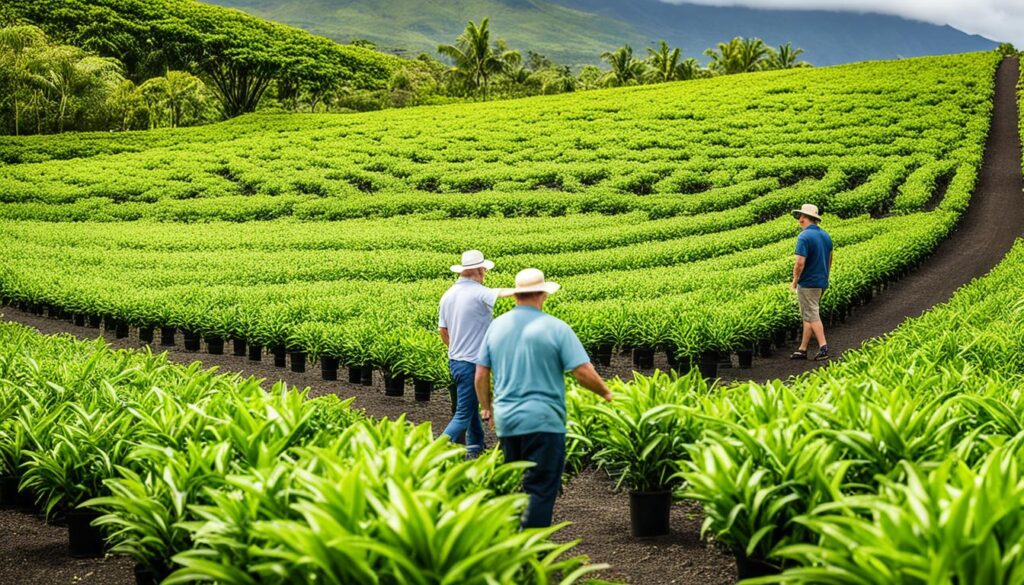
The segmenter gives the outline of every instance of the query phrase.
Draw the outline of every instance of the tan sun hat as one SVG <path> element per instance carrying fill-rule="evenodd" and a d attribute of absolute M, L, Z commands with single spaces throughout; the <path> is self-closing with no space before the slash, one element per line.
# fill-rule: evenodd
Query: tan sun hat
<path fill-rule="evenodd" d="M 821 220 L 819 213 L 818 207 L 812 204 L 805 204 L 798 210 L 793 210 L 792 213 L 794 217 L 800 217 L 798 216 L 803 215 L 819 220 Z"/>
<path fill-rule="evenodd" d="M 461 264 L 451 266 L 451 272 L 460 273 L 467 270 L 482 268 L 489 270 L 493 269 L 495 265 L 492 261 L 485 259 L 483 253 L 477 250 L 470 250 L 463 253 L 461 259 Z"/>
<path fill-rule="evenodd" d="M 541 292 L 552 294 L 560 289 L 560 285 L 554 282 L 546 282 L 543 272 L 534 268 L 528 268 L 519 272 L 515 278 L 515 287 L 513 291 L 515 294 Z"/>

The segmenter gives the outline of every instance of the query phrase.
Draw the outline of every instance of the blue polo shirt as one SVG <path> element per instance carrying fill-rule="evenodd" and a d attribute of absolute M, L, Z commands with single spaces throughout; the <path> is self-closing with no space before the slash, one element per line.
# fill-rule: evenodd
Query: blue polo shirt
<path fill-rule="evenodd" d="M 508 437 L 536 433 L 565 433 L 566 414 L 564 373 L 590 362 L 587 353 L 576 335 L 566 323 L 533 307 L 519 306 L 496 318 L 486 332 L 476 364 L 491 368 L 494 382 L 493 413 L 498 437 Z"/>
<path fill-rule="evenodd" d="M 801 232 L 797 239 L 796 255 L 805 257 L 805 264 L 798 283 L 801 288 L 829 288 L 829 264 L 833 249 L 832 240 L 828 233 L 815 224 L 811 224 Z"/>

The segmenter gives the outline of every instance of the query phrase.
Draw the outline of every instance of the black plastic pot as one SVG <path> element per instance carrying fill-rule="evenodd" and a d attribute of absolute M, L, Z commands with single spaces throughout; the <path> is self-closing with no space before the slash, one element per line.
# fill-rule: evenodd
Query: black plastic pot
<path fill-rule="evenodd" d="M 18 507 L 18 485 L 20 478 L 16 476 L 0 476 L 0 509 L 12 509 Z"/>
<path fill-rule="evenodd" d="M 360 370 L 360 383 L 364 386 L 373 386 L 373 373 L 374 369 L 373 366 L 363 366 Z"/>
<path fill-rule="evenodd" d="M 32 490 L 26 489 L 19 489 L 17 495 L 17 509 L 27 513 L 35 513 L 39 512 L 39 506 L 37 502 L 36 495 Z"/>
<path fill-rule="evenodd" d="M 738 360 L 738 364 L 740 368 L 751 368 L 753 360 L 753 353 L 754 353 L 752 349 L 742 349 L 737 351 Z"/>
<path fill-rule="evenodd" d="M 163 566 L 149 566 L 140 564 L 136 564 L 134 568 L 134 573 L 136 585 L 158 585 L 170 574 L 170 570 Z"/>
<path fill-rule="evenodd" d="M 729 369 L 733 367 L 732 360 L 732 356 L 731 352 L 720 352 L 719 355 L 719 364 L 718 362 L 719 369 Z"/>
<path fill-rule="evenodd" d="M 175 346 L 175 337 L 176 329 L 173 327 L 160 327 L 160 334 L 161 338 L 160 345 L 163 346 Z"/>
<path fill-rule="evenodd" d="M 599 364 L 603 366 L 610 366 L 613 350 L 612 344 L 601 344 L 596 349 L 594 353 L 594 360 Z"/>
<path fill-rule="evenodd" d="M 639 367 L 639 353 L 638 355 L 639 348 L 633 348 L 631 351 L 631 355 L 632 363 L 634 367 Z"/>
<path fill-rule="evenodd" d="M 698 366 L 701 376 L 707 379 L 714 379 L 718 377 L 719 357 L 718 352 L 713 350 L 701 352 Z"/>
<path fill-rule="evenodd" d="M 201 337 L 199 333 L 186 330 L 183 331 L 184 343 L 184 347 L 186 351 L 198 352 L 201 348 Z"/>
<path fill-rule="evenodd" d="M 398 397 L 404 395 L 405 387 L 405 376 L 402 374 L 393 374 L 386 371 L 383 372 L 385 391 L 385 396 Z"/>
<path fill-rule="evenodd" d="M 758 357 L 763 358 L 767 358 L 771 357 L 771 341 L 763 340 L 757 343 L 757 351 Z"/>
<path fill-rule="evenodd" d="M 73 314 L 73 322 L 75 326 L 81 327 L 86 325 L 86 316 L 83 314 Z"/>
<path fill-rule="evenodd" d="M 787 333 L 785 329 L 780 329 L 775 332 L 773 340 L 775 347 L 779 349 L 784 349 L 787 344 Z"/>
<path fill-rule="evenodd" d="M 277 367 L 283 368 L 287 366 L 287 350 L 283 347 L 272 347 L 270 350 L 273 356 L 274 360 L 274 366 Z"/>
<path fill-rule="evenodd" d="M 60 310 L 52 305 L 44 305 L 45 313 L 46 317 L 53 319 L 55 319 L 59 317 Z"/>
<path fill-rule="evenodd" d="M 129 335 L 129 325 L 125 322 L 121 321 L 117 321 L 115 325 L 115 338 L 120 339 L 127 338 Z"/>
<path fill-rule="evenodd" d="M 153 342 L 154 338 L 155 328 L 151 326 L 147 327 L 139 327 L 139 336 L 141 341 L 148 344 Z"/>
<path fill-rule="evenodd" d="M 97 315 L 88 315 L 87 326 L 91 328 L 99 328 L 102 321 L 102 317 Z"/>
<path fill-rule="evenodd" d="M 305 372 L 306 368 L 307 354 L 301 351 L 291 352 L 291 361 L 290 368 L 292 372 L 300 373 Z"/>
<path fill-rule="evenodd" d="M 630 511 L 632 535 L 637 538 L 651 538 L 670 534 L 670 515 L 672 500 L 672 491 L 659 491 L 657 492 L 630 492 Z"/>
<path fill-rule="evenodd" d="M 654 368 L 654 349 L 648 348 L 637 348 L 633 350 L 633 357 L 634 365 L 638 367 L 641 370 L 650 370 Z"/>
<path fill-rule="evenodd" d="M 673 367 L 678 373 L 682 373 L 684 374 L 690 372 L 693 368 L 693 356 L 676 354 Z"/>
<path fill-rule="evenodd" d="M 92 521 L 98 518 L 100 513 L 90 510 L 73 510 L 67 513 L 69 552 L 70 556 L 76 558 L 89 558 L 102 556 L 104 551 L 104 540 L 102 532 L 98 527 L 91 525 Z"/>
<path fill-rule="evenodd" d="M 738 580 L 777 575 L 781 573 L 781 569 L 761 559 L 748 557 L 743 551 L 737 551 L 733 553 L 736 560 Z"/>
<path fill-rule="evenodd" d="M 336 357 L 328 356 L 320 356 L 321 374 L 322 380 L 334 381 L 338 379 L 338 372 L 340 360 Z"/>
<path fill-rule="evenodd" d="M 421 402 L 429 401 L 433 390 L 433 382 L 421 380 L 414 380 L 414 392 L 415 400 Z"/>
<path fill-rule="evenodd" d="M 223 355 L 224 351 L 224 339 L 220 337 L 207 337 L 206 340 L 208 353 L 214 355 Z"/>
<path fill-rule="evenodd" d="M 103 327 L 105 331 L 115 331 L 118 324 L 118 321 L 112 317 L 108 316 L 103 319 Z"/>
<path fill-rule="evenodd" d="M 362 368 L 358 367 L 348 366 L 348 379 L 349 383 L 354 384 L 360 384 L 362 380 Z"/>
<path fill-rule="evenodd" d="M 248 359 L 251 361 L 258 362 L 262 360 L 263 349 L 262 345 L 254 343 L 250 343 L 248 346 Z"/>
<path fill-rule="evenodd" d="M 247 355 L 246 347 L 246 343 L 244 339 L 236 338 L 232 338 L 233 354 L 234 356 L 243 357 Z"/>

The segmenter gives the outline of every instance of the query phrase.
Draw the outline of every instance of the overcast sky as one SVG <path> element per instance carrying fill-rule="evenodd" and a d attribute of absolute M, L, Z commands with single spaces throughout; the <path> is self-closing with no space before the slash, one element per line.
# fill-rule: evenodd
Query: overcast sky
<path fill-rule="evenodd" d="M 1013 42 L 1019 49 L 1024 47 L 1024 0 L 662 0 L 668 2 L 726 6 L 743 6 L 759 8 L 812 9 L 870 12 L 896 15 L 937 24 L 947 24 L 969 33 L 982 35 L 994 40 Z"/>

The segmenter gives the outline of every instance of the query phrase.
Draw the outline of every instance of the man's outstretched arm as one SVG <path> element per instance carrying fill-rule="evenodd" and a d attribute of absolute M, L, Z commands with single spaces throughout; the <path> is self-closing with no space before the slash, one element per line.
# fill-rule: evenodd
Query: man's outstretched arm
<path fill-rule="evenodd" d="M 613 397 L 612 393 L 596 370 L 590 361 L 572 370 L 572 374 L 580 385 L 601 397 L 607 401 L 611 401 Z"/>

